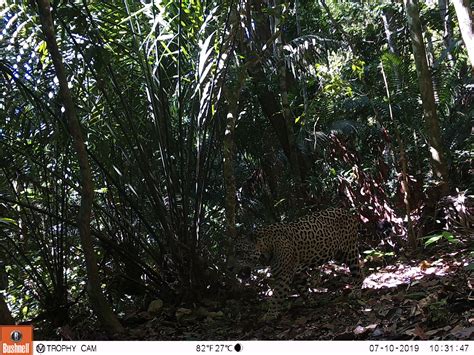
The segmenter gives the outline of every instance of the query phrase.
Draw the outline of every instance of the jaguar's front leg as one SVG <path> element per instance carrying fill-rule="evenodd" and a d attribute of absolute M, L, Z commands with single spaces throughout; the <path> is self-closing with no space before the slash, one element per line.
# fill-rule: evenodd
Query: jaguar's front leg
<path fill-rule="evenodd" d="M 290 291 L 289 286 L 291 282 L 291 277 L 287 276 L 278 279 L 274 281 L 273 292 L 272 296 L 269 302 L 269 308 L 267 312 L 264 317 L 266 321 L 275 319 L 279 317 L 281 313 L 284 308 L 285 301 L 288 296 Z"/>
<path fill-rule="evenodd" d="M 266 314 L 263 318 L 266 321 L 278 318 L 282 310 L 283 310 L 285 301 L 289 294 L 291 285 L 295 270 L 291 257 L 286 258 L 278 258 L 273 261 L 271 269 L 272 271 L 273 285 L 272 289 L 273 293 L 270 301 L 269 308 Z"/>

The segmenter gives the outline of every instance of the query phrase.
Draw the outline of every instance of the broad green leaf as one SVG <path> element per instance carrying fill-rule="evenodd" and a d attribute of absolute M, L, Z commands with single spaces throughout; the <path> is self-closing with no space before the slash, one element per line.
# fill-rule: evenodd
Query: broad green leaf
<path fill-rule="evenodd" d="M 425 242 L 425 246 L 431 245 L 432 244 L 438 241 L 442 238 L 442 235 L 434 235 L 436 236 L 432 236 Z"/>
<path fill-rule="evenodd" d="M 423 237 L 423 239 L 426 239 L 425 244 L 425 246 L 428 246 L 439 241 L 439 240 L 444 239 L 451 243 L 458 243 L 460 242 L 452 233 L 447 231 L 443 231 L 443 232 Z"/>

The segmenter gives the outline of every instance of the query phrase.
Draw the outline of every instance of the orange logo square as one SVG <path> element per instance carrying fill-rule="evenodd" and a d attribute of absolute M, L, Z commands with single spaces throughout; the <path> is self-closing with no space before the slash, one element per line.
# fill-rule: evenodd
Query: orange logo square
<path fill-rule="evenodd" d="M 19 325 L 17 326 L 0 326 L 1 333 L 0 344 L 1 342 L 0 355 L 33 355 L 33 325 Z"/>

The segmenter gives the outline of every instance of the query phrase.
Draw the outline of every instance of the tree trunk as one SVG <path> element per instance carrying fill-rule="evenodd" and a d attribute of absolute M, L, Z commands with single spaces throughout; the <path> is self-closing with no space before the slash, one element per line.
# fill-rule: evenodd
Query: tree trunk
<path fill-rule="evenodd" d="M 404 0 L 407 17 L 411 38 L 419 84 L 424 115 L 424 121 L 430 152 L 430 159 L 434 177 L 440 181 L 441 195 L 445 195 L 448 191 L 448 170 L 445 156 L 446 156 L 441 136 L 441 133 L 435 100 L 433 85 L 426 57 L 426 52 L 422 34 L 422 28 L 419 16 L 418 0 Z"/>
<path fill-rule="evenodd" d="M 224 91 L 228 106 L 227 120 L 223 142 L 223 155 L 224 159 L 223 164 L 223 171 L 225 190 L 225 205 L 226 227 L 227 235 L 229 240 L 235 240 L 237 235 L 236 230 L 236 187 L 234 166 L 235 164 L 235 126 L 238 113 L 238 109 L 240 94 L 247 72 L 245 66 L 242 66 L 239 70 L 238 77 L 236 85 L 225 86 Z"/>
<path fill-rule="evenodd" d="M 411 197 L 411 192 L 409 187 L 408 174 L 408 163 L 405 152 L 405 145 L 396 120 L 393 114 L 390 90 L 389 86 L 382 63 L 382 73 L 386 89 L 389 108 L 390 117 L 394 128 L 395 136 L 399 149 L 400 167 L 402 178 L 402 185 L 404 196 L 405 211 L 407 216 L 407 225 L 408 243 L 415 249 L 417 242 L 416 235 L 414 231 L 413 224 L 411 218 L 411 207 L 410 203 Z M 393 31 L 391 25 L 391 18 L 392 16 L 391 11 L 384 10 L 382 13 L 382 19 L 390 54 L 398 55 L 393 36 Z M 394 68 L 397 79 L 399 79 L 400 75 L 397 68 Z M 397 91 L 400 90 L 399 84 L 401 80 L 397 80 Z"/>
<path fill-rule="evenodd" d="M 425 36 L 427 45 L 426 46 L 426 55 L 428 64 L 428 68 L 429 67 L 431 71 L 435 66 L 435 56 L 433 40 L 432 35 L 429 31 L 425 31 Z"/>
<path fill-rule="evenodd" d="M 290 150 L 290 154 L 289 159 L 291 168 L 294 173 L 296 188 L 296 194 L 299 199 L 303 198 L 302 189 L 302 181 L 297 153 L 293 124 L 294 120 L 292 116 L 288 95 L 287 80 L 287 71 L 283 48 L 284 43 L 280 32 L 275 43 L 276 53 L 278 60 L 279 87 L 280 91 L 282 113 L 286 128 Z M 277 14 L 275 17 L 275 32 L 280 30 L 281 24 L 280 18 L 283 14 Z M 290 204 L 294 207 L 298 207 L 300 200 L 295 204 Z M 275 5 L 279 6 L 280 2 L 276 0 Z"/>
<path fill-rule="evenodd" d="M 384 29 L 388 46 L 390 53 L 394 54 L 398 53 L 395 42 L 393 37 L 393 33 L 392 26 L 391 26 L 393 14 L 393 10 L 388 8 L 384 8 L 382 12 L 382 20 L 384 27 Z"/>
<path fill-rule="evenodd" d="M 225 205 L 226 229 L 229 240 L 235 240 L 236 236 L 236 187 L 234 167 L 235 159 L 235 144 L 234 137 L 237 109 L 237 99 L 232 104 L 228 98 L 229 111 L 228 109 L 226 126 L 223 144 L 223 155 L 224 159 L 223 164 L 223 172 L 225 191 Z"/>
<path fill-rule="evenodd" d="M 235 173 L 236 154 L 235 137 L 235 131 L 236 121 L 239 114 L 238 110 L 239 106 L 240 95 L 244 82 L 247 77 L 247 67 L 252 65 L 253 61 L 249 61 L 244 64 L 240 63 L 236 55 L 236 61 L 237 73 L 235 83 L 230 80 L 225 83 L 223 87 L 224 96 L 227 102 L 227 112 L 224 137 L 223 140 L 223 173 L 225 192 L 225 211 L 227 239 L 228 245 L 235 240 L 237 236 L 236 227 L 236 194 L 237 196 Z M 239 23 L 240 15 L 238 6 L 231 9 L 231 17 L 233 31 L 228 43 L 233 43 L 236 39 L 243 44 L 243 34 Z M 232 49 L 228 52 L 232 53 Z"/>
<path fill-rule="evenodd" d="M 453 2 L 456 12 L 457 17 L 463 40 L 465 44 L 467 50 L 473 73 L 474 75 L 474 36 L 473 17 L 471 9 L 469 0 L 453 0 Z"/>
<path fill-rule="evenodd" d="M 408 243 L 414 250 L 417 246 L 418 241 L 414 231 L 413 224 L 411 218 L 411 207 L 410 203 L 411 197 L 408 178 L 408 163 L 405 152 L 405 147 L 404 142 L 397 124 L 393 115 L 390 92 L 388 84 L 384 70 L 382 64 L 382 73 L 386 89 L 387 96 L 390 116 L 394 127 L 395 135 L 399 148 L 400 164 L 402 178 L 403 200 L 405 206 L 405 210 L 407 217 L 407 225 Z"/>
<path fill-rule="evenodd" d="M 449 12 L 449 0 L 438 0 L 438 3 L 440 15 L 443 26 L 443 40 L 447 53 L 448 60 L 452 65 L 454 62 L 454 58 L 452 54 L 453 34 L 451 19 Z"/>
<path fill-rule="evenodd" d="M 51 14 L 51 6 L 48 0 L 37 0 L 42 29 L 47 45 L 47 47 L 54 65 L 59 84 L 59 91 L 60 99 L 64 107 L 64 111 L 67 122 L 67 127 L 72 140 L 79 164 L 81 182 L 81 202 L 77 222 L 83 251 L 85 259 L 85 265 L 88 277 L 87 290 L 91 305 L 96 315 L 106 331 L 112 334 L 122 332 L 123 328 L 113 312 L 111 307 L 106 300 L 101 290 L 101 284 L 99 278 L 98 267 L 90 230 L 91 212 L 93 200 L 93 187 L 91 169 L 89 164 L 87 151 L 71 93 L 68 86 L 68 81 L 65 70 L 62 56 L 59 50 L 55 36 L 53 21 Z"/>
<path fill-rule="evenodd" d="M 302 77 L 302 93 L 304 106 L 304 113 L 306 114 L 308 111 L 308 102 L 307 83 L 306 72 L 304 71 L 301 73 Z M 295 14 L 297 32 L 297 36 L 300 37 L 302 33 L 300 14 L 300 6 L 299 1 L 301 0 L 295 0 L 294 8 Z"/>

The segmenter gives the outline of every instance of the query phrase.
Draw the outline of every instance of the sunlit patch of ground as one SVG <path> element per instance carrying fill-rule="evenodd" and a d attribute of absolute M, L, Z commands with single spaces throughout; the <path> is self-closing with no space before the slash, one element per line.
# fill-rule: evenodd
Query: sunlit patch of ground
<path fill-rule="evenodd" d="M 371 274 L 365 278 L 363 286 L 365 288 L 379 289 L 382 288 L 393 288 L 405 284 L 412 284 L 418 280 L 422 279 L 428 275 L 435 275 L 441 277 L 454 273 L 466 263 L 460 261 L 456 261 L 448 263 L 443 259 L 439 259 L 432 262 L 423 261 L 416 265 L 411 265 L 407 263 L 399 263 L 396 265 L 388 266 L 378 271 Z"/>
<path fill-rule="evenodd" d="M 412 286 L 427 276 L 432 275 L 442 277 L 454 274 L 458 270 L 468 264 L 468 260 L 454 260 L 459 253 L 453 253 L 431 261 L 424 260 L 420 262 L 415 261 L 397 262 L 396 265 L 390 265 L 379 269 L 375 271 L 366 271 L 367 277 L 364 279 L 362 288 L 367 289 L 372 289 L 395 288 L 402 285 Z M 322 279 L 327 280 L 343 275 L 345 278 L 350 276 L 349 269 L 336 263 L 330 262 L 314 270 L 308 276 L 310 279 L 309 284 L 311 285 L 309 289 L 309 293 L 324 293 L 328 292 L 328 288 L 321 285 Z M 254 282 L 262 289 L 261 294 L 267 296 L 271 296 L 272 292 L 266 281 L 272 276 L 269 268 L 263 268 L 258 270 L 251 277 L 251 282 L 242 282 L 247 286 Z M 289 296 L 292 297 L 298 296 L 296 293 Z M 350 282 L 350 278 L 346 279 Z"/>

